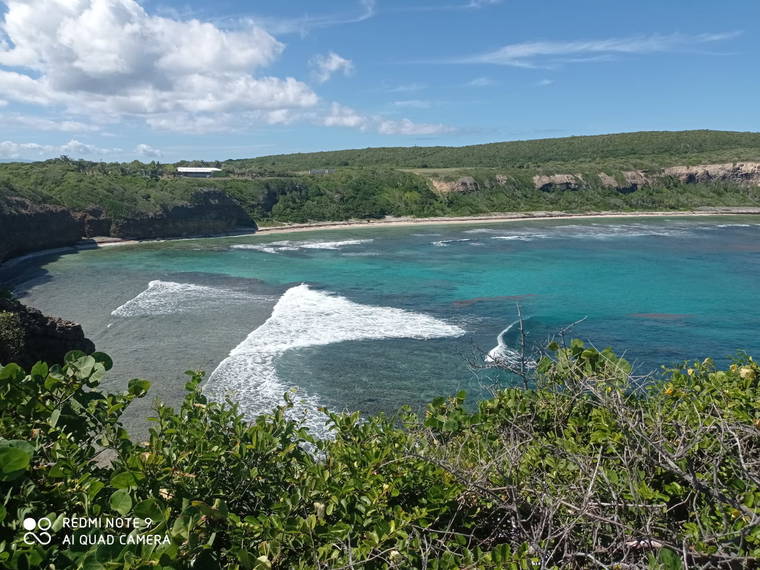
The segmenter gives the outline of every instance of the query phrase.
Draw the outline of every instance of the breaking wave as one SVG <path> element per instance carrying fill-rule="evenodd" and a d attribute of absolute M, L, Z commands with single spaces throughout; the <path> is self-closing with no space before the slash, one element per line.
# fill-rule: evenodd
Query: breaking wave
<path fill-rule="evenodd" d="M 491 234 L 491 239 L 500 240 L 523 241 L 532 241 L 546 239 L 590 239 L 603 240 L 636 237 L 699 237 L 702 231 L 710 230 L 716 227 L 740 227 L 740 224 L 712 225 L 681 224 L 655 225 L 638 223 L 618 224 L 593 224 L 573 224 L 544 228 L 540 231 L 532 230 L 528 228 L 503 229 L 486 229 L 470 230 L 464 233 Z"/>
<path fill-rule="evenodd" d="M 210 308 L 237 303 L 247 303 L 259 301 L 271 301 L 273 297 L 253 295 L 243 292 L 185 283 L 170 282 L 158 280 L 149 281 L 148 288 L 133 298 L 112 311 L 111 315 L 115 317 L 131 317 L 153 315 L 163 315 L 182 312 L 187 312 Z"/>
<path fill-rule="evenodd" d="M 460 239 L 452 239 L 436 241 L 432 242 L 432 245 L 439 247 L 447 247 L 449 244 L 463 242 L 469 242 L 473 240 L 466 238 L 462 238 Z"/>
<path fill-rule="evenodd" d="M 242 412 L 250 419 L 270 411 L 283 403 L 283 394 L 291 388 L 277 376 L 276 360 L 288 350 L 348 341 L 398 338 L 429 339 L 461 336 L 465 333 L 463 329 L 427 315 L 390 307 L 381 307 L 358 304 L 343 297 L 311 289 L 305 283 L 286 291 L 275 306 L 269 319 L 232 350 L 211 375 L 203 390 L 211 399 L 222 400 L 228 396 L 238 403 Z M 318 412 L 318 398 L 300 390 L 290 416 L 304 421 L 317 434 L 325 435 L 324 419 Z"/>
<path fill-rule="evenodd" d="M 303 241 L 287 240 L 262 244 L 236 244 L 231 246 L 232 249 L 253 250 L 275 254 L 285 251 L 297 251 L 306 249 L 329 250 L 338 250 L 345 247 L 371 243 L 374 239 L 352 239 L 354 240 L 331 241 Z"/>

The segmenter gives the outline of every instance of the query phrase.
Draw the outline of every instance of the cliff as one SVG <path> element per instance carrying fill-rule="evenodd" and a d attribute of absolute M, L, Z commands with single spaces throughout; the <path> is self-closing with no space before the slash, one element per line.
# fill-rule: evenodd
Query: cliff
<path fill-rule="evenodd" d="M 39 360 L 54 363 L 61 363 L 66 353 L 73 350 L 79 350 L 89 353 L 94 352 L 95 346 L 84 334 L 82 327 L 78 324 L 58 318 L 45 316 L 40 311 L 26 306 L 15 300 L 0 298 L 0 365 L 14 362 L 27 369 Z"/>
<path fill-rule="evenodd" d="M 109 236 L 130 239 L 172 237 L 178 237 L 225 232 L 240 226 L 256 228 L 256 224 L 239 204 L 222 191 L 209 189 L 196 192 L 190 203 L 177 205 L 162 209 L 160 212 L 139 217 L 112 220 Z"/>
<path fill-rule="evenodd" d="M 603 172 L 597 174 L 602 187 L 612 188 L 622 193 L 630 193 L 646 186 L 655 186 L 666 182 L 668 178 L 675 179 L 680 183 L 687 184 L 718 182 L 756 186 L 760 186 L 760 162 L 739 162 L 735 163 L 708 164 L 689 166 L 675 166 L 652 171 L 633 170 L 622 172 L 620 176 L 615 177 Z M 535 189 L 545 191 L 553 191 L 576 190 L 589 186 L 580 174 L 535 175 L 533 181 Z"/>
<path fill-rule="evenodd" d="M 0 261 L 18 255 L 35 250 L 72 245 L 82 238 L 81 223 L 73 213 L 64 207 L 44 204 L 36 204 L 24 199 L 12 197 L 0 201 Z"/>
<path fill-rule="evenodd" d="M 45 204 L 35 204 L 28 200 L 16 197 L 7 197 L 0 201 L 0 261 L 32 251 L 73 245 L 84 237 L 105 236 L 134 239 L 144 239 L 188 236 L 227 232 L 241 226 L 256 229 L 256 224 L 239 204 L 222 191 L 210 189 L 196 191 L 188 202 L 163 207 L 157 213 L 118 218 L 109 218 L 103 208 L 94 206 L 84 211 L 75 211 L 60 206 Z"/>

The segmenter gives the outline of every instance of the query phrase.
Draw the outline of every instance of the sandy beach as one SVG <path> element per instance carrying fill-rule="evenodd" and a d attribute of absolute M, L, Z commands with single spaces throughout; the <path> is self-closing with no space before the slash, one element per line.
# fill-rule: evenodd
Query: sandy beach
<path fill-rule="evenodd" d="M 96 237 L 68 247 L 40 250 L 9 259 L 0 264 L 0 268 L 6 269 L 26 260 L 46 255 L 72 253 L 78 251 L 98 248 L 123 246 L 154 242 L 230 237 L 236 236 L 273 235 L 324 230 L 341 230 L 372 226 L 391 227 L 466 224 L 483 224 L 538 220 L 604 219 L 627 218 L 694 217 L 733 215 L 760 215 L 760 208 L 746 207 L 711 207 L 689 211 L 651 211 L 619 212 L 611 211 L 576 213 L 556 211 L 507 212 L 473 216 L 417 218 L 405 217 L 390 217 L 376 219 L 318 222 L 264 226 L 253 232 L 249 229 L 221 233 L 180 237 L 138 240 L 107 237 Z"/>
<path fill-rule="evenodd" d="M 388 217 L 381 219 L 320 222 L 261 227 L 255 234 L 274 234 L 321 230 L 331 230 L 348 229 L 373 225 L 380 226 L 400 226 L 497 223 L 532 220 L 557 220 L 603 218 L 680 217 L 730 215 L 760 215 L 760 208 L 740 207 L 736 208 L 706 208 L 701 210 L 681 211 L 655 211 L 619 212 L 610 211 L 577 213 L 554 211 L 508 212 L 473 216 L 417 218 L 403 217 Z"/>

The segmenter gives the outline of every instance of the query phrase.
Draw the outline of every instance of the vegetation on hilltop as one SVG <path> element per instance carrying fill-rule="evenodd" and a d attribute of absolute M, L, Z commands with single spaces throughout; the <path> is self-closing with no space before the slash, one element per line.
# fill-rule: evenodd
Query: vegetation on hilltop
<path fill-rule="evenodd" d="M 582 211 L 599 210 L 674 210 L 708 206 L 760 206 L 760 186 L 738 180 L 717 180 L 694 184 L 659 174 L 629 193 L 604 183 L 600 174 L 621 182 L 630 169 L 659 169 L 664 166 L 760 159 L 760 133 L 738 133 L 714 131 L 649 132 L 500 143 L 462 147 L 419 147 L 341 151 L 208 163 L 224 170 L 208 179 L 176 177 L 176 165 L 132 163 L 98 163 L 62 158 L 42 162 L 0 164 L 0 213 L 15 208 L 9 197 L 22 197 L 34 203 L 58 204 L 77 211 L 99 208 L 112 219 L 148 216 L 191 201 L 199 189 L 220 189 L 236 200 L 253 219 L 263 223 L 378 218 L 389 215 L 417 217 L 478 214 L 502 211 L 548 210 Z M 573 190 L 537 190 L 533 176 L 559 173 L 580 176 L 583 186 Z M 435 189 L 436 183 L 456 181 L 460 177 L 472 178 L 476 184 L 465 192 L 446 192 Z M 308 174 L 310 168 L 331 167 L 330 173 Z"/>
<path fill-rule="evenodd" d="M 757 566 L 760 559 L 760 366 L 743 356 L 726 370 L 717 370 L 709 359 L 667 373 L 644 389 L 630 386 L 630 365 L 607 350 L 600 352 L 576 341 L 540 361 L 534 389 L 506 388 L 468 412 L 461 395 L 432 402 L 421 417 L 404 409 L 396 419 L 324 412 L 335 437 L 320 441 L 285 415 L 288 404 L 248 425 L 233 405 L 208 402 L 199 389 L 201 375 L 192 372 L 185 399 L 177 411 L 158 403 L 148 442 L 133 442 L 118 421 L 128 403 L 147 394 L 148 382 L 132 380 L 125 394 L 106 394 L 97 388 L 112 363 L 104 354 L 69 353 L 63 365 L 36 364 L 28 373 L 11 363 L 0 369 L 0 566 L 7 568 L 420 568 L 444 569 L 465 568 L 733 568 Z M 75 517 L 127 517 L 140 520 L 136 529 L 64 528 L 64 520 Z M 22 522 L 27 517 L 50 519 L 50 544 L 25 543 Z M 97 543 L 102 535 L 116 535 L 114 544 Z M 111 454 L 110 464 L 98 459 Z"/>
<path fill-rule="evenodd" d="M 699 130 L 686 131 L 658 131 L 543 139 L 485 144 L 460 147 L 403 147 L 375 148 L 268 156 L 252 159 L 234 160 L 223 163 L 252 168 L 262 167 L 296 171 L 318 168 L 361 167 L 379 167 L 434 168 L 467 167 L 531 168 L 558 163 L 598 163 L 602 161 L 618 161 L 634 168 L 653 168 L 678 164 L 688 165 L 697 163 L 760 159 L 760 133 Z"/>

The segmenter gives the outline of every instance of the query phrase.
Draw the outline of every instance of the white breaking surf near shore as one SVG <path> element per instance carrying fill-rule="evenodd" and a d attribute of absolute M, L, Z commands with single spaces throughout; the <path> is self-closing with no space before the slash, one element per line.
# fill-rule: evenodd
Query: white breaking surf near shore
<path fill-rule="evenodd" d="M 273 242 L 265 244 L 237 244 L 230 246 L 231 249 L 252 250 L 275 254 L 285 251 L 316 250 L 338 250 L 348 246 L 362 245 L 373 242 L 373 239 L 357 239 L 353 240 L 331 241 L 302 241 L 288 240 Z"/>
<path fill-rule="evenodd" d="M 222 402 L 227 396 L 237 403 L 247 418 L 252 419 L 283 404 L 283 394 L 292 388 L 278 377 L 276 367 L 277 359 L 288 350 L 351 341 L 394 338 L 429 339 L 461 336 L 466 332 L 459 327 L 427 315 L 395 308 L 364 305 L 353 302 L 343 297 L 312 289 L 304 283 L 286 291 L 275 306 L 271 316 L 265 323 L 250 333 L 213 372 L 203 390 L 211 398 Z M 301 390 L 297 395 L 289 417 L 302 420 L 316 434 L 327 435 L 323 416 L 316 410 L 320 405 L 317 396 L 308 394 Z"/>
<path fill-rule="evenodd" d="M 239 291 L 191 284 L 154 280 L 149 282 L 147 289 L 112 311 L 111 315 L 115 317 L 127 318 L 140 316 L 165 315 L 176 313 L 197 311 L 232 304 L 245 304 L 253 302 L 270 302 L 275 299 L 269 296 L 255 295 Z"/>

